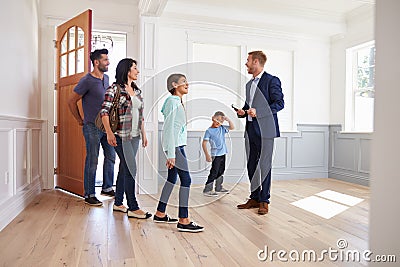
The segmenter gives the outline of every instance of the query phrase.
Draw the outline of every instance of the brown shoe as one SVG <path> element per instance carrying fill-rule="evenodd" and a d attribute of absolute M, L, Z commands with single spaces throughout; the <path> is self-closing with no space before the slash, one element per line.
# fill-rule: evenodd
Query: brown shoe
<path fill-rule="evenodd" d="M 267 214 L 268 212 L 268 203 L 264 202 L 260 202 L 259 205 L 258 214 L 263 215 Z"/>
<path fill-rule="evenodd" d="M 237 205 L 237 208 L 240 209 L 245 209 L 258 208 L 260 204 L 259 203 L 259 202 L 253 199 L 249 199 L 246 203 Z"/>

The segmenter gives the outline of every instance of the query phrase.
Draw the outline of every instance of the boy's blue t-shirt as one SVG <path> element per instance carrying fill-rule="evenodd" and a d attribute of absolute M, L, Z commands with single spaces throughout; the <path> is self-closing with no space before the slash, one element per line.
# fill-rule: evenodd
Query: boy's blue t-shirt
<path fill-rule="evenodd" d="M 227 154 L 227 149 L 225 139 L 225 134 L 229 132 L 229 127 L 227 126 L 222 125 L 216 128 L 211 127 L 206 130 L 203 140 L 205 140 L 209 141 L 211 148 L 211 156 L 221 156 Z"/>
<path fill-rule="evenodd" d="M 76 87 L 74 88 L 74 92 L 82 96 L 82 104 L 84 116 L 84 123 L 90 122 L 94 123 L 95 119 L 101 108 L 105 97 L 105 93 L 109 85 L 109 78 L 105 73 L 102 80 L 93 76 L 88 72 L 78 83 Z"/>

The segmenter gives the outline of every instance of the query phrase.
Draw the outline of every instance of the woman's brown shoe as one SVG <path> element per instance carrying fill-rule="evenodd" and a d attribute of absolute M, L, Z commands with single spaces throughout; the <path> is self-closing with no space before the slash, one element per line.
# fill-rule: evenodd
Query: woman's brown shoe
<path fill-rule="evenodd" d="M 264 202 L 260 202 L 259 205 L 259 207 L 258 214 L 263 215 L 267 214 L 268 212 L 268 203 Z"/>
<path fill-rule="evenodd" d="M 259 203 L 259 202 L 253 199 L 249 199 L 246 203 L 237 205 L 237 208 L 240 209 L 245 209 L 258 208 L 260 204 Z"/>

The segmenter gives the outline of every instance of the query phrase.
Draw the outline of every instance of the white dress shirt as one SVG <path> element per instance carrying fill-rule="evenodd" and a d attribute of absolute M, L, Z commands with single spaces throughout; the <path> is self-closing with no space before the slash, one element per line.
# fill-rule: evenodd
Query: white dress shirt
<path fill-rule="evenodd" d="M 249 101 L 249 108 L 251 108 L 254 97 L 259 81 L 260 80 L 262 75 L 263 75 L 264 71 L 262 70 L 257 76 L 252 79 L 251 88 L 250 86 Z M 248 117 L 248 121 L 252 121 L 252 118 L 249 114 Z"/>

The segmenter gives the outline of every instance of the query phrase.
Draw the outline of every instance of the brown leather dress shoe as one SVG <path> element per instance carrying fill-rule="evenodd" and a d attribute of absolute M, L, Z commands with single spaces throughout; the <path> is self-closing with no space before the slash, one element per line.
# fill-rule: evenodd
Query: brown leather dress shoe
<path fill-rule="evenodd" d="M 245 209 L 258 208 L 260 204 L 259 203 L 259 202 L 253 199 L 249 199 L 246 203 L 237 205 L 237 208 L 240 209 Z"/>
<path fill-rule="evenodd" d="M 259 205 L 259 207 L 258 214 L 263 215 L 267 214 L 268 212 L 268 203 L 264 202 L 260 202 Z"/>

